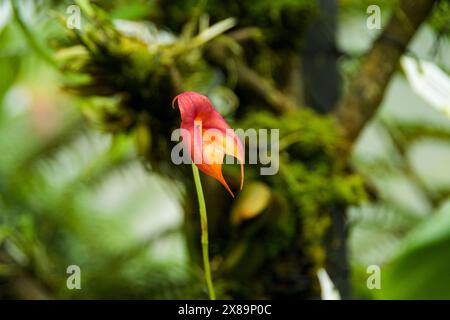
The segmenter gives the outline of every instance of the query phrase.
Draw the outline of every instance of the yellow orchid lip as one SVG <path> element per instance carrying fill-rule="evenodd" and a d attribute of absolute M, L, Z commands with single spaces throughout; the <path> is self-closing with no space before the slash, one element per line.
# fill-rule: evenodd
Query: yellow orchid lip
<path fill-rule="evenodd" d="M 181 116 L 181 128 L 190 134 L 183 137 L 183 141 L 187 144 L 189 149 L 191 158 L 199 170 L 219 181 L 233 197 L 235 197 L 224 178 L 222 172 L 223 159 L 225 155 L 231 155 L 239 160 L 241 167 L 241 180 L 240 189 L 242 190 L 244 182 L 244 149 L 242 143 L 220 114 L 216 111 L 207 97 L 195 92 L 185 92 L 176 96 L 173 100 L 172 107 L 174 107 L 177 101 Z"/>

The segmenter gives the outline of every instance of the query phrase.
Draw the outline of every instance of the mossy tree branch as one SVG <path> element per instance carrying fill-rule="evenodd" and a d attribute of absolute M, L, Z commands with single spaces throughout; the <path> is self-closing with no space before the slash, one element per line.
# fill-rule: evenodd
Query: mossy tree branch
<path fill-rule="evenodd" d="M 349 86 L 348 92 L 342 99 L 337 107 L 336 115 L 344 130 L 351 143 L 356 139 L 367 122 L 372 118 L 381 102 L 388 84 L 397 67 L 400 58 L 405 52 L 410 41 L 422 23 L 427 18 L 437 0 L 401 0 L 384 30 L 375 42 L 363 61 L 359 70 L 354 76 Z"/>
<path fill-rule="evenodd" d="M 274 86 L 271 82 L 266 79 L 253 70 L 244 62 L 238 58 L 233 59 L 234 69 L 237 74 L 237 84 L 238 86 L 248 90 L 259 97 L 261 97 L 275 112 L 282 113 L 292 111 L 299 108 L 293 98 L 287 95 Z M 229 51 L 223 43 L 217 42 L 212 45 L 210 45 L 206 53 L 209 60 L 214 64 L 218 65 L 227 70 L 227 62 L 229 62 Z"/>

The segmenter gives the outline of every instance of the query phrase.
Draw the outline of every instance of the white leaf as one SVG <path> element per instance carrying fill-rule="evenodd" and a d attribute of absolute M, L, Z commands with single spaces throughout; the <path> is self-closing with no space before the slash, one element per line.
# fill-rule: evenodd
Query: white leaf
<path fill-rule="evenodd" d="M 340 300 L 341 298 L 339 293 L 329 276 L 325 269 L 321 268 L 317 271 L 317 277 L 318 275 L 319 282 L 321 289 L 321 296 L 322 300 Z"/>
<path fill-rule="evenodd" d="M 436 65 L 434 63 L 422 60 L 415 59 L 408 57 L 404 57 L 400 60 L 408 81 L 415 92 L 433 107 L 449 116 L 450 118 L 450 77 Z"/>
<path fill-rule="evenodd" d="M 228 18 L 226 19 L 221 21 L 204 30 L 197 35 L 194 39 L 196 43 L 196 45 L 201 45 L 218 36 L 222 34 L 236 25 L 237 21 L 233 18 Z"/>

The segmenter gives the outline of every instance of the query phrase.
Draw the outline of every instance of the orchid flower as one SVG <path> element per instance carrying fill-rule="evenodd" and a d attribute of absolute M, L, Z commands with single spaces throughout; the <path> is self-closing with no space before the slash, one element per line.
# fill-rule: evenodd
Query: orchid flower
<path fill-rule="evenodd" d="M 201 239 L 205 278 L 209 294 L 211 300 L 215 300 L 216 296 L 212 279 L 209 258 L 208 243 L 208 228 L 206 206 L 199 174 L 199 170 L 214 178 L 220 182 L 234 198 L 234 196 L 223 176 L 222 171 L 223 160 L 225 155 L 231 155 L 239 160 L 241 167 L 241 190 L 244 182 L 244 150 L 241 142 L 238 137 L 228 125 L 220 114 L 216 111 L 207 97 L 194 92 L 185 92 L 176 96 L 172 103 L 172 107 L 177 101 L 181 116 L 181 134 L 184 145 L 189 152 L 192 162 L 193 175 L 196 188 L 199 205 L 201 228 Z"/>
<path fill-rule="evenodd" d="M 219 181 L 234 198 L 234 195 L 224 178 L 222 172 L 223 159 L 225 155 L 231 155 L 239 160 L 241 167 L 241 183 L 240 188 L 242 189 L 244 181 L 244 150 L 241 142 L 239 138 L 215 109 L 207 97 L 194 92 L 185 92 L 176 96 L 173 101 L 172 106 L 177 101 L 181 116 L 181 125 L 183 142 L 190 153 L 191 158 L 199 170 Z"/>

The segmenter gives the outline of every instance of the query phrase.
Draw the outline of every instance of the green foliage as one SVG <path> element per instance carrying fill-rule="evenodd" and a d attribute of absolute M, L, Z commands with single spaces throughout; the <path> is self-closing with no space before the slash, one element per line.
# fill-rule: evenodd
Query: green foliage
<path fill-rule="evenodd" d="M 448 38 L 450 35 L 449 19 L 450 13 L 450 1 L 446 0 L 440 0 L 437 6 L 437 9 L 433 12 L 431 17 L 429 21 L 430 25 L 435 29 L 439 36 L 444 36 Z"/>
<path fill-rule="evenodd" d="M 347 0 L 342 2 L 340 8 L 345 13 L 362 14 L 366 14 L 367 8 L 371 5 L 376 5 L 380 7 L 384 11 L 395 8 L 399 1 L 397 0 Z"/>
<path fill-rule="evenodd" d="M 350 240 L 356 297 L 392 299 L 448 298 L 450 294 L 443 283 L 447 283 L 448 274 L 442 270 L 448 269 L 448 262 L 443 252 L 449 248 L 445 232 L 448 209 L 447 203 L 449 191 L 448 186 L 429 185 L 416 171 L 411 163 L 410 150 L 415 144 L 427 141 L 448 141 L 450 128 L 444 121 L 437 124 L 424 121 L 405 121 L 381 118 L 377 123 L 387 136 L 388 142 L 392 149 L 388 158 L 376 158 L 366 162 L 361 159 L 354 159 L 358 169 L 377 190 L 379 196 L 378 203 L 358 208 L 352 208 L 349 221 L 352 226 Z M 424 209 L 417 211 L 391 198 L 388 191 L 383 190 L 387 179 L 401 179 L 412 185 L 417 194 L 430 204 Z M 379 265 L 381 269 L 381 290 L 368 290 L 365 284 L 367 278 L 366 267 L 373 264 Z M 415 199 L 406 199 L 410 202 Z"/>
<path fill-rule="evenodd" d="M 317 13 L 317 3 L 313 0 L 287 0 L 273 1 L 269 0 L 255 1 L 234 1 L 230 0 L 222 1 L 217 0 L 209 1 L 203 1 L 192 0 L 188 1 L 166 1 L 160 14 L 164 18 L 164 23 L 176 31 L 180 29 L 181 25 L 187 22 L 186 17 L 186 12 L 193 14 L 202 9 L 209 14 L 214 21 L 219 21 L 231 16 L 237 19 L 241 27 L 259 27 L 262 35 L 269 46 L 280 49 L 298 49 L 301 44 L 303 33 L 308 25 L 314 18 Z"/>
<path fill-rule="evenodd" d="M 0 298 L 13 298 L 21 296 L 16 286 L 26 279 L 28 293 L 34 287 L 54 298 L 207 298 L 196 254 L 199 248 L 197 210 L 189 201 L 195 198 L 187 178 L 182 175 L 184 190 L 174 183 L 168 186 L 173 204 L 183 192 L 184 225 L 167 229 L 163 226 L 143 239 L 132 234 L 131 217 L 141 202 L 154 214 L 167 213 L 157 192 L 164 187 L 158 184 L 141 185 L 137 178 L 151 175 L 138 162 L 134 150 L 144 159 L 144 167 L 169 178 L 184 170 L 170 163 L 171 131 L 179 125 L 179 114 L 170 107 L 172 98 L 181 91 L 194 90 L 208 95 L 218 109 L 234 127 L 280 130 L 280 172 L 274 176 L 259 176 L 259 165 L 246 165 L 246 183 L 257 182 L 268 190 L 265 203 L 255 215 L 236 224 L 230 223 L 230 213 L 236 203 L 226 196 L 218 183 L 204 177 L 211 224 L 211 259 L 216 289 L 220 298 L 318 297 L 316 270 L 328 266 L 326 245 L 332 214 L 351 206 L 350 216 L 353 278 L 358 298 L 448 298 L 447 281 L 449 235 L 448 210 L 432 215 L 449 195 L 446 188 L 430 188 L 416 176 L 407 159 L 409 146 L 425 137 L 446 140 L 450 137 L 448 130 L 422 124 L 385 124 L 396 151 L 389 155 L 389 164 L 372 158 L 370 163 L 357 163 L 360 174 L 354 173 L 345 161 L 349 148 L 331 116 L 320 116 L 306 109 L 281 114 L 277 97 L 299 102 L 302 98 L 291 92 L 300 69 L 297 60 L 305 30 L 319 13 L 316 0 L 205 1 L 79 0 L 83 10 L 82 30 L 65 29 L 66 7 L 72 1 L 40 1 L 34 13 L 37 19 L 25 19 L 26 10 L 20 3 L 6 25 L 0 29 L 0 103 Z M 395 175 L 405 177 L 416 184 L 430 203 L 429 211 L 421 217 L 391 201 L 377 182 Z M 140 168 L 132 183 L 123 183 L 124 203 L 118 207 L 95 203 L 103 186 L 112 186 L 111 177 L 124 176 L 136 167 Z M 382 6 L 383 18 L 398 1 L 351 1 L 339 1 L 341 12 L 363 16 L 369 4 Z M 380 293 L 369 292 L 365 286 L 367 263 L 378 262 L 386 272 Z M 449 1 L 441 1 L 429 22 L 439 34 L 447 35 Z M 76 263 L 83 268 L 83 291 L 69 291 L 66 287 L 66 266 Z M 51 50 L 44 45 L 49 39 L 61 74 L 55 75 L 42 61 Z M 84 123 L 79 110 L 98 128 L 112 134 L 112 141 L 96 144 L 106 136 L 97 134 Z M 224 171 L 232 186 L 238 184 L 239 166 L 225 166 Z M 169 259 L 157 259 L 156 247 L 167 240 Z M 378 198 L 365 206 L 355 207 L 369 198 L 367 183 Z M 46 16 L 50 9 L 63 23 L 58 26 Z M 54 88 L 60 83 L 72 97 L 63 96 Z M 181 253 L 171 240 L 181 243 Z M 214 50 L 223 54 L 214 60 Z"/>
<path fill-rule="evenodd" d="M 152 24 L 114 24 L 105 12 L 93 5 L 93 13 L 82 30 L 74 30 L 70 35 L 70 44 L 60 43 L 65 47 L 58 52 L 63 71 L 73 75 L 67 84 L 65 89 L 74 94 L 90 98 L 84 109 L 85 113 L 98 125 L 105 130 L 114 133 L 135 132 L 139 153 L 150 162 L 155 170 L 163 171 L 171 176 L 173 172 L 166 163 L 170 157 L 170 140 L 171 132 L 178 124 L 177 114 L 171 107 L 173 97 L 181 91 L 192 90 L 203 92 L 213 89 L 218 89 L 213 70 L 202 58 L 202 47 L 206 43 L 234 25 L 234 20 L 228 19 L 209 27 L 201 29 L 196 35 L 190 34 L 179 38 L 172 34 L 158 30 Z"/>
<path fill-rule="evenodd" d="M 160 239 L 179 237 L 178 230 L 143 240 L 134 239 L 122 218 L 110 211 L 99 208 L 93 199 L 111 175 L 118 171 L 126 172 L 133 160 L 130 153 L 133 147 L 130 140 L 117 139 L 109 149 L 98 145 L 94 134 L 81 125 L 78 113 L 62 117 L 67 123 L 56 136 L 48 140 L 39 138 L 28 124 L 29 119 L 24 117 L 22 121 L 14 120 L 15 126 L 8 125 L 9 119 L 0 122 L 0 147 L 8 156 L 0 160 L 0 259 L 1 298 L 14 298 L 16 282 L 24 275 L 31 276 L 41 290 L 53 298 L 173 298 L 198 297 L 203 295 L 197 273 L 173 262 L 159 261 L 145 253 Z M 69 291 L 66 286 L 66 267 L 75 263 L 81 267 L 83 291 Z M 76 149 L 85 144 L 89 151 L 89 158 L 84 158 Z M 128 201 L 134 204 L 137 198 L 131 197 Z M 37 298 L 31 294 L 20 297 Z M 30 144 L 18 143 L 24 139 Z"/>
<path fill-rule="evenodd" d="M 448 253 L 448 249 L 450 245 L 450 211 L 448 206 L 443 208 L 431 218 L 421 224 L 412 232 L 408 235 L 394 260 L 387 265 L 384 270 L 383 288 L 379 293 L 379 298 L 388 299 L 450 299 L 450 291 L 448 284 L 450 281 L 450 259 Z"/>
<path fill-rule="evenodd" d="M 279 232 L 288 237 L 286 242 L 280 241 L 283 237 L 279 234 L 277 240 L 278 252 L 299 234 L 301 240 L 297 240 L 303 245 L 306 259 L 312 266 L 313 272 L 324 265 L 326 256 L 323 246 L 323 239 L 330 225 L 330 211 L 339 206 L 346 206 L 359 203 L 365 199 L 365 188 L 362 178 L 355 174 L 348 173 L 340 155 L 345 151 L 345 141 L 341 136 L 332 118 L 317 115 L 306 109 L 290 113 L 285 116 L 277 117 L 270 113 L 260 112 L 252 115 L 243 120 L 241 124 L 244 128 L 267 129 L 279 129 L 280 141 L 280 171 L 278 175 L 259 178 L 272 187 L 274 193 L 286 201 L 287 210 L 290 214 L 282 223 L 279 228 L 291 227 L 297 224 L 299 229 L 288 232 L 289 228 Z M 247 174 L 251 177 L 257 177 L 259 168 L 250 167 L 252 171 Z"/>
<path fill-rule="evenodd" d="M 1 32 L 1 39 L 0 136 L 0 298 L 138 298 L 200 297 L 204 294 L 198 280 L 200 272 L 178 265 L 175 261 L 157 260 L 149 251 L 155 251 L 155 244 L 170 240 L 176 242 L 180 240 L 179 229 L 169 232 L 162 232 L 146 239 L 138 239 L 132 234 L 130 226 L 118 214 L 125 211 L 129 217 L 133 212 L 133 206 L 143 201 L 156 186 L 142 188 L 143 196 L 136 192 L 126 200 L 126 204 L 114 210 L 99 207 L 96 196 L 114 175 L 126 175 L 135 161 L 133 141 L 123 134 L 117 134 L 110 144 L 106 136 L 100 136 L 87 127 L 73 101 L 56 89 L 61 79 L 27 49 L 27 43 L 20 36 L 20 31 L 12 20 Z M 82 272 L 82 291 L 69 291 L 66 286 L 66 267 L 73 264 L 80 265 Z"/>

